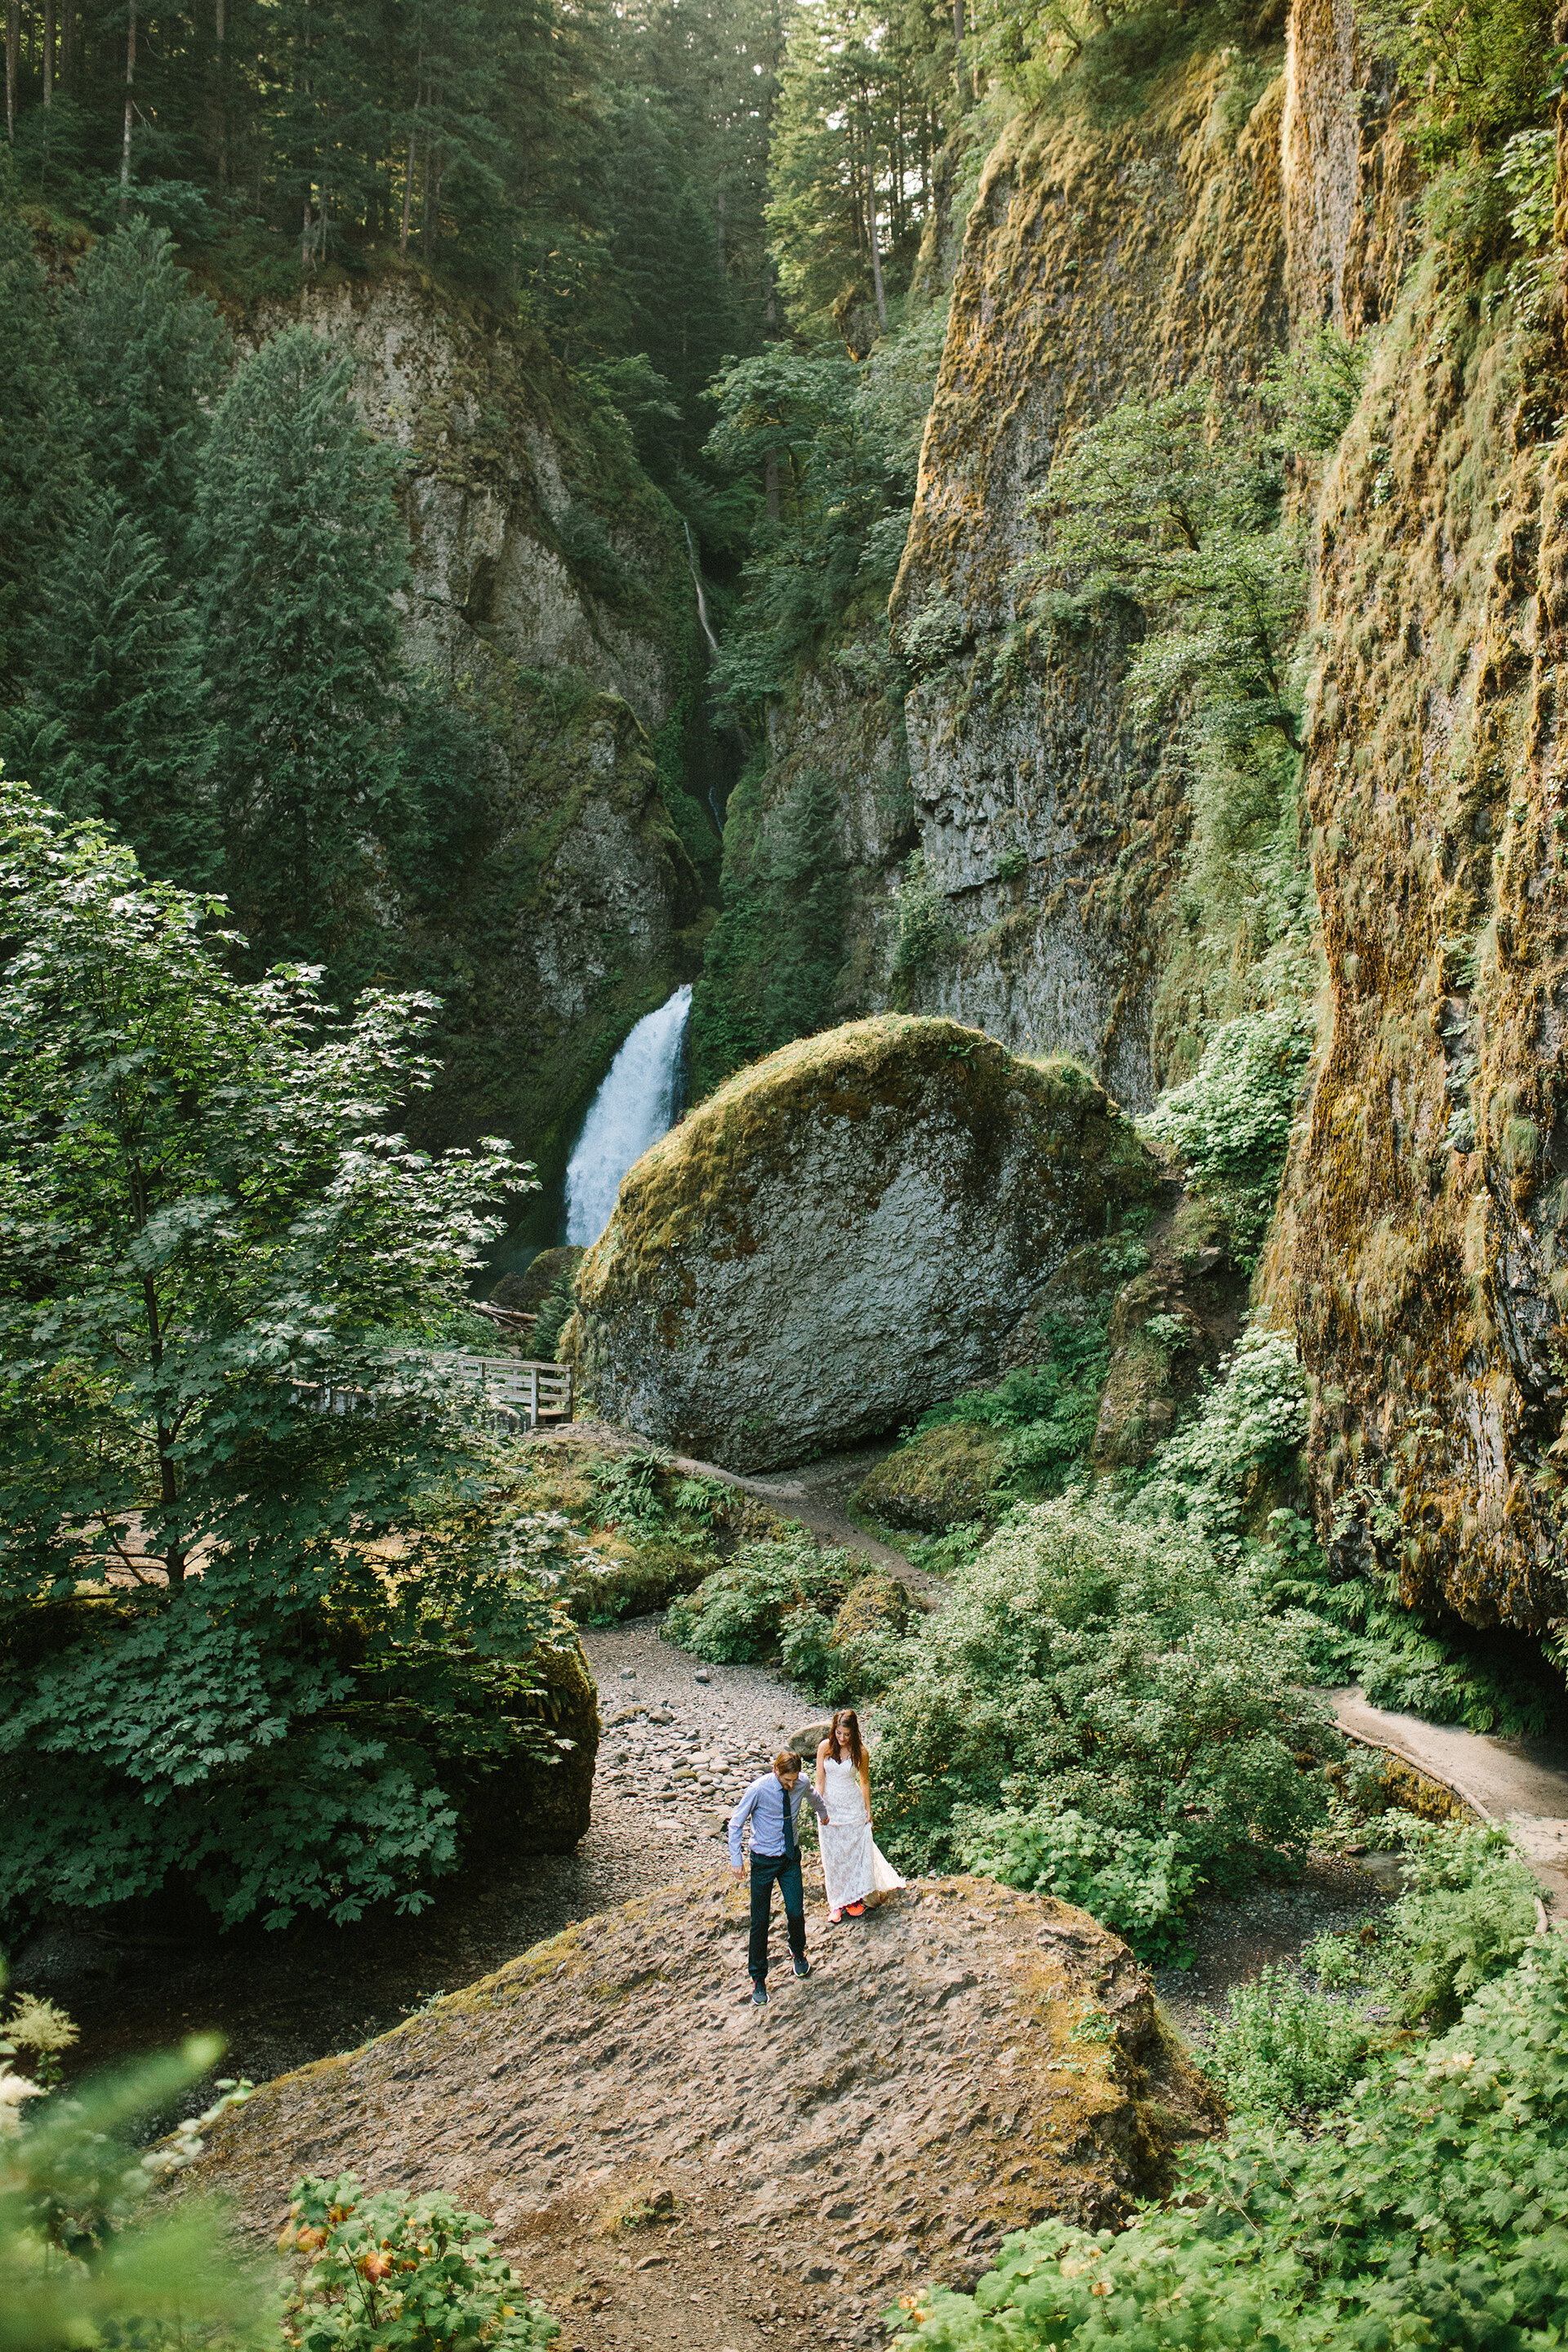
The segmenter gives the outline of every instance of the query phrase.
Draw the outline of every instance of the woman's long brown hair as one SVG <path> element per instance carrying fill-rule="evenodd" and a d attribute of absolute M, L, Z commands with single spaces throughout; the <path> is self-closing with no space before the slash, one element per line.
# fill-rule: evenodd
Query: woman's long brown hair
<path fill-rule="evenodd" d="M 840 1727 L 844 1727 L 844 1744 L 847 1746 L 850 1759 L 857 1771 L 863 1770 L 866 1760 L 857 1714 L 852 1708 L 835 1712 L 830 1727 L 828 1744 L 831 1756 L 835 1761 L 843 1760 Z"/>

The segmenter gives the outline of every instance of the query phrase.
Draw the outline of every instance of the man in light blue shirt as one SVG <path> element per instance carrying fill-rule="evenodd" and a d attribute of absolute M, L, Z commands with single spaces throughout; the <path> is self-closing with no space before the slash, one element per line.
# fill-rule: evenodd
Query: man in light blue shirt
<path fill-rule="evenodd" d="M 742 1832 L 751 1822 L 751 1917 L 749 1956 L 752 2006 L 765 2006 L 773 1888 L 776 1879 L 781 1890 L 795 1974 L 803 1979 L 811 1973 L 805 1952 L 804 1894 L 796 1823 L 801 1803 L 809 1802 L 819 1822 L 827 1822 L 827 1809 L 810 1784 L 801 1782 L 802 1758 L 792 1751 L 776 1755 L 772 1770 L 752 1782 L 730 1819 L 728 1834 L 731 1866 L 737 1879 L 742 1875 Z"/>

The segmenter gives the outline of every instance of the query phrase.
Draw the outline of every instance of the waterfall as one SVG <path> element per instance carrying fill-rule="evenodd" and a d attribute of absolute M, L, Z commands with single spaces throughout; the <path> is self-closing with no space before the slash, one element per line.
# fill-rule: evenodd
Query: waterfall
<path fill-rule="evenodd" d="M 662 1005 L 638 1022 L 629 1033 L 592 1101 L 569 1159 L 565 1185 L 567 1244 L 587 1245 L 595 1241 L 612 1214 L 622 1179 L 638 1158 L 670 1128 L 678 1104 L 682 1044 L 693 992 L 689 983 L 677 990 Z"/>
<path fill-rule="evenodd" d="M 720 650 L 719 643 L 710 620 L 703 584 L 689 527 L 682 519 L 689 555 L 689 564 L 695 589 L 698 615 L 711 657 L 717 657 Z"/>

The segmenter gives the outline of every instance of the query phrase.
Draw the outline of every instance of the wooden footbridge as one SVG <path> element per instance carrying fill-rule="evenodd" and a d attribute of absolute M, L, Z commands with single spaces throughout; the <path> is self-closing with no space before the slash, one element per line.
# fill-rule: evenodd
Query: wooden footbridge
<path fill-rule="evenodd" d="M 421 1359 L 434 1370 L 477 1391 L 480 1411 L 508 1426 L 531 1428 L 570 1421 L 573 1413 L 573 1376 L 570 1367 L 560 1363 L 520 1359 L 514 1354 L 495 1357 L 434 1350 Z M 318 1411 L 341 1415 L 362 1409 L 370 1400 L 365 1388 L 297 1384 L 297 1394 L 315 1397 Z"/>

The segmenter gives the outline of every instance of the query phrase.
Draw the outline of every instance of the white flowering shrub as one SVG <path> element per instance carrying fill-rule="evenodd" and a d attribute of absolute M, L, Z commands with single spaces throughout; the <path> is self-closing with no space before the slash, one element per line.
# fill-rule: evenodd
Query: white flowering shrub
<path fill-rule="evenodd" d="M 1308 1383 L 1289 1336 L 1254 1324 L 1243 1334 L 1220 1381 L 1210 1390 L 1197 1416 L 1163 1448 L 1131 1510 L 1138 1520 L 1195 1520 L 1222 1547 L 1237 1534 L 1247 1490 L 1258 1475 L 1285 1468 L 1306 1438 L 1310 1414 Z"/>
<path fill-rule="evenodd" d="M 1220 1026 L 1210 1038 L 1193 1077 L 1163 1097 L 1140 1127 L 1156 1149 L 1182 1159 L 1198 1186 L 1228 1217 L 1240 1263 L 1254 1263 L 1272 1209 L 1312 1050 L 1314 1027 L 1310 1013 L 1300 1005 L 1251 1012 Z"/>

